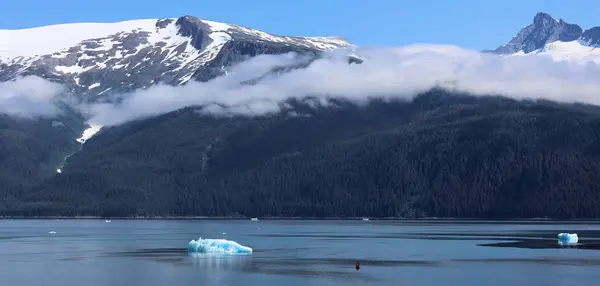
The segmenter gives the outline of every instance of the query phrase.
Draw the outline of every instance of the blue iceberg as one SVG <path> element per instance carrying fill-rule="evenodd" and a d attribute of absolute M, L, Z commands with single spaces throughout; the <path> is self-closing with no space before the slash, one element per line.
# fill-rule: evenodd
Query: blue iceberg
<path fill-rule="evenodd" d="M 558 243 L 561 244 L 574 244 L 578 243 L 578 237 L 576 233 L 571 234 L 569 233 L 559 233 L 558 236 Z"/>
<path fill-rule="evenodd" d="M 214 253 L 237 254 L 250 254 L 253 252 L 252 248 L 238 244 L 237 242 L 223 239 L 204 239 L 200 238 L 197 240 L 191 240 L 188 245 L 188 252 L 195 253 Z"/>

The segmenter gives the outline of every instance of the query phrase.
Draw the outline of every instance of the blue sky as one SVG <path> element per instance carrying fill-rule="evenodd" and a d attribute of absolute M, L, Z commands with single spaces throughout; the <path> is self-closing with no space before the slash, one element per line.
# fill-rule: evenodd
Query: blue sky
<path fill-rule="evenodd" d="M 188 15 L 260 29 L 274 34 L 301 36 L 319 36 L 342 35 L 355 44 L 366 46 L 392 46 L 421 43 L 455 44 L 465 48 L 476 49 L 494 48 L 508 41 L 520 29 L 530 23 L 537 12 L 545 12 L 569 22 L 579 24 L 585 29 L 600 24 L 598 16 L 600 1 L 596 0 L 408 0 L 226 0 L 215 1 L 189 0 L 104 0 L 100 1 L 82 0 L 8 0 L 3 2 L 0 11 L 0 29 L 19 29 L 52 24 L 76 22 L 112 22 L 132 19 L 174 17 Z"/>

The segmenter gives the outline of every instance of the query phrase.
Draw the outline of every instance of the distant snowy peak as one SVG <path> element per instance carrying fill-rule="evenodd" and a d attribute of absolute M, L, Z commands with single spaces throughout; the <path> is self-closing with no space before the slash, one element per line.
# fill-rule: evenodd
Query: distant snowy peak
<path fill-rule="evenodd" d="M 514 36 L 509 43 L 501 46 L 492 51 L 486 51 L 498 54 L 519 56 L 523 55 L 536 54 L 547 55 L 557 60 L 582 60 L 600 62 L 600 53 L 596 49 L 600 44 L 600 27 L 594 27 L 587 30 L 582 29 L 579 25 L 567 23 L 562 19 L 557 20 L 550 15 L 545 13 L 537 13 L 533 19 L 533 23 L 525 27 Z"/>
<path fill-rule="evenodd" d="M 205 20 L 190 16 L 177 18 L 135 20 L 113 23 L 81 23 L 54 25 L 20 30 L 0 30 L 0 81 L 13 79 L 19 76 L 34 75 L 69 84 L 75 90 L 82 94 L 88 93 L 98 95 L 112 91 L 128 91 L 146 87 L 155 83 L 182 84 L 193 78 L 200 80 L 206 80 L 222 74 L 225 67 L 257 54 L 274 54 L 290 52 L 314 53 L 354 46 L 340 37 L 292 37 L 275 35 L 250 28 Z"/>
<path fill-rule="evenodd" d="M 557 41 L 567 42 L 577 40 L 580 38 L 583 30 L 577 25 L 567 23 L 562 20 L 557 20 L 548 14 L 542 13 L 538 13 L 534 18 L 533 23 L 524 28 L 515 36 L 511 40 L 508 44 L 498 47 L 494 52 L 508 54 L 522 51 L 525 53 L 529 53 L 544 47 L 545 44 Z"/>

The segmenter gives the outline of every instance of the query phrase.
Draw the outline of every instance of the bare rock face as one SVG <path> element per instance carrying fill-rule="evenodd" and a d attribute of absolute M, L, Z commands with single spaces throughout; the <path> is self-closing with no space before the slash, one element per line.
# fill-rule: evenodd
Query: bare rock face
<path fill-rule="evenodd" d="M 497 48 L 491 52 L 498 54 L 510 54 L 518 52 L 529 53 L 543 49 L 547 45 L 554 42 L 567 42 L 578 41 L 583 45 L 591 47 L 596 47 L 600 42 L 600 27 L 594 27 L 585 31 L 578 25 L 568 23 L 561 19 L 557 20 L 548 14 L 544 13 L 537 13 L 534 18 L 532 23 L 524 28 L 512 38 L 510 42 Z"/>

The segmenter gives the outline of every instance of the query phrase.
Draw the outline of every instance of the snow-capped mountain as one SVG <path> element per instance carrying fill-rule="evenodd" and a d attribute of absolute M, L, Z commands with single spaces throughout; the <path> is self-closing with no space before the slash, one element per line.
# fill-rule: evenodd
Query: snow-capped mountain
<path fill-rule="evenodd" d="M 523 28 L 506 44 L 499 47 L 492 51 L 485 51 L 498 54 L 519 56 L 520 55 L 546 55 L 551 57 L 556 60 L 579 60 L 600 62 L 600 44 L 600 27 L 593 27 L 586 30 L 575 24 L 568 23 L 561 19 L 557 20 L 550 15 L 545 13 L 537 13 L 533 19 L 533 23 Z"/>
<path fill-rule="evenodd" d="M 10 80 L 19 76 L 36 75 L 66 84 L 80 95 L 101 95 L 105 93 L 130 91 L 157 83 L 176 84 L 183 84 L 191 79 L 204 81 L 224 73 L 226 67 L 247 57 L 259 54 L 277 54 L 290 52 L 309 53 L 315 54 L 324 51 L 353 46 L 341 37 L 297 37 L 279 36 L 244 27 L 205 20 L 190 16 L 176 18 L 136 20 L 113 23 L 80 23 L 55 25 L 19 30 L 0 30 L 0 81 Z"/>

